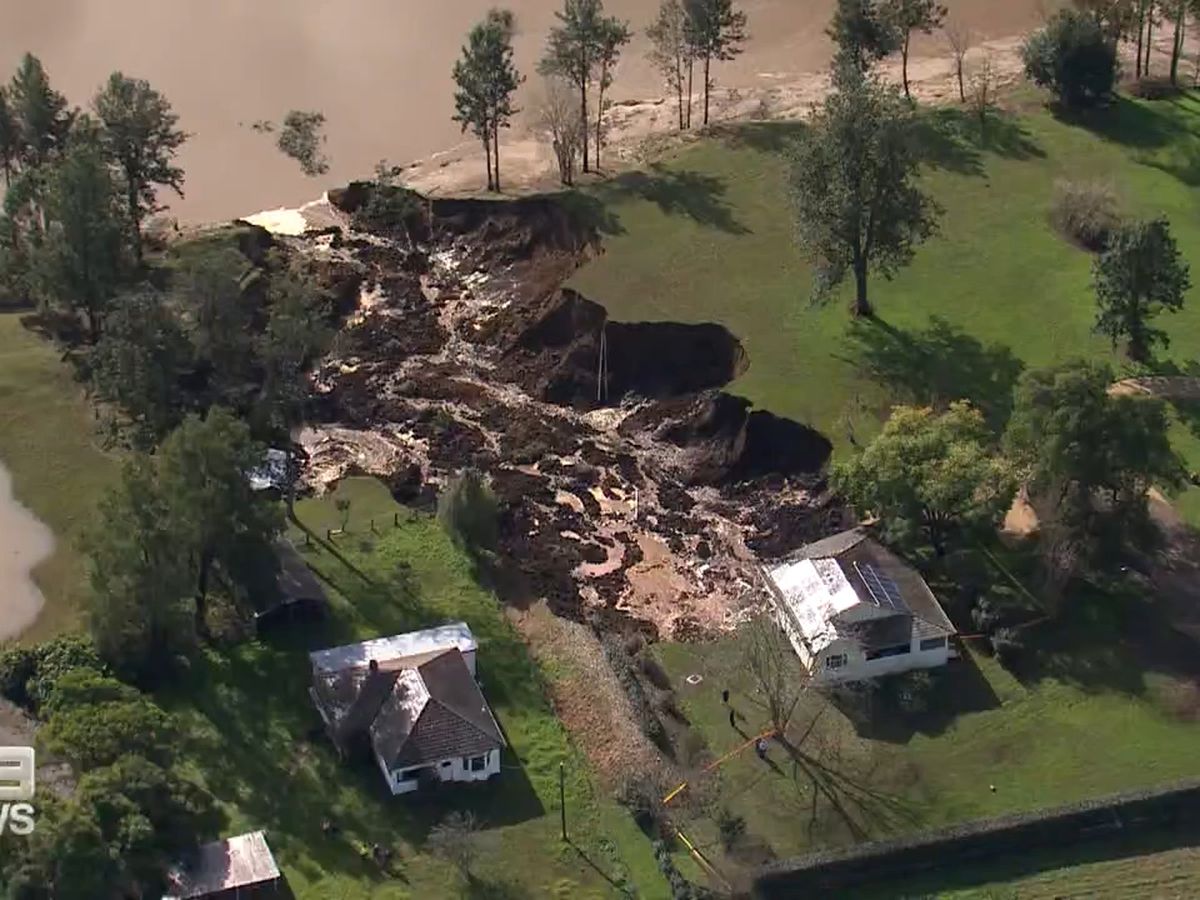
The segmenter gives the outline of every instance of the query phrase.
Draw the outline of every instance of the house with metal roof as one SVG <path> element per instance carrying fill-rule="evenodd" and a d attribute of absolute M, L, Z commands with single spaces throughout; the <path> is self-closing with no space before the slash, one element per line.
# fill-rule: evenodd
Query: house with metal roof
<path fill-rule="evenodd" d="M 762 567 L 775 616 L 815 683 L 831 683 L 863 680 L 913 669 L 939 667 L 957 654 L 951 640 L 956 632 L 938 600 L 919 573 L 859 527 L 810 544 L 782 562 Z"/>
<path fill-rule="evenodd" d="M 464 622 L 311 653 L 313 682 L 309 692 L 330 736 L 344 758 L 367 754 L 376 761 L 393 794 L 409 793 L 428 783 L 483 781 L 499 773 L 501 754 L 506 742 L 475 678 L 476 641 Z"/>

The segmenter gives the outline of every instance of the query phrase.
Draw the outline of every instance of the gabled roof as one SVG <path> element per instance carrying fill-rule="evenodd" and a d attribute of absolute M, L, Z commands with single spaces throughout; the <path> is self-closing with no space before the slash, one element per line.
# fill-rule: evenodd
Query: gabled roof
<path fill-rule="evenodd" d="M 257 831 L 225 840 L 203 845 L 184 862 L 171 869 L 167 875 L 167 891 L 163 900 L 189 900 L 274 881 L 281 876 L 262 831 Z"/>
<path fill-rule="evenodd" d="M 463 622 L 456 622 L 419 631 L 385 637 L 310 653 L 310 660 L 315 674 L 337 672 L 354 667 L 366 667 L 372 659 L 383 667 L 388 663 L 425 654 L 431 654 L 453 647 L 465 654 L 477 650 L 477 643 L 468 626 Z"/>
<path fill-rule="evenodd" d="M 914 635 L 920 639 L 956 633 L 954 628 L 920 574 L 869 536 L 864 529 L 856 528 L 809 544 L 783 562 L 763 569 L 773 594 L 794 621 L 806 643 L 817 652 L 839 639 L 853 640 L 869 651 L 906 642 Z"/>
<path fill-rule="evenodd" d="M 458 756 L 476 756 L 505 745 L 500 729 L 458 649 L 454 648 L 438 655 L 414 669 L 407 669 L 397 678 L 394 689 L 382 706 L 370 729 L 373 746 L 381 758 L 394 768 L 410 767 Z"/>

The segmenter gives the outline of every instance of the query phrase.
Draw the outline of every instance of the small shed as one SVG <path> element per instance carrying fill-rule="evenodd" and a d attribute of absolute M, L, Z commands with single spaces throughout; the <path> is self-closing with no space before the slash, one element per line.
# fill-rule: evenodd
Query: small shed
<path fill-rule="evenodd" d="M 324 618 L 328 607 L 328 598 L 315 574 L 292 544 L 285 538 L 280 538 L 273 545 L 279 564 L 279 570 L 276 580 L 276 594 L 271 603 L 255 614 L 255 627 L 260 636 L 278 626 L 296 622 L 315 622 Z"/>
<path fill-rule="evenodd" d="M 167 873 L 167 891 L 162 900 L 256 900 L 260 898 L 281 898 L 289 896 L 287 887 L 261 830 L 201 846 Z"/>

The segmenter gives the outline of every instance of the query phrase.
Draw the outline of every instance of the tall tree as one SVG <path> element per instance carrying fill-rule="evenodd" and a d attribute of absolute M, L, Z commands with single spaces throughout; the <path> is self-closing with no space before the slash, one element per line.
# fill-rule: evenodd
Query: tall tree
<path fill-rule="evenodd" d="M 511 118 L 517 111 L 512 104 L 513 95 L 523 80 L 515 68 L 512 43 L 516 23 L 511 12 L 492 8 L 481 23 L 474 26 L 453 71 L 456 87 L 454 120 L 460 122 L 464 131 L 469 127 L 484 144 L 489 190 L 500 190 L 499 149 L 498 136 L 500 128 L 509 126 Z"/>
<path fill-rule="evenodd" d="M 1095 330 L 1109 337 L 1115 348 L 1122 338 L 1126 340 L 1130 359 L 1145 362 L 1154 344 L 1168 345 L 1168 336 L 1148 323 L 1163 310 L 1175 312 L 1182 308 L 1185 294 L 1191 287 L 1189 267 L 1182 257 L 1165 218 L 1127 223 L 1117 227 L 1110 236 L 1106 248 L 1093 264 L 1093 285 L 1096 292 L 1098 310 Z"/>
<path fill-rule="evenodd" d="M 324 150 L 326 139 L 324 128 L 326 120 L 324 114 L 319 111 L 309 111 L 292 109 L 285 114 L 277 141 L 277 147 L 285 155 L 297 161 L 306 176 L 313 177 L 327 173 L 329 168 L 329 159 Z"/>
<path fill-rule="evenodd" d="M 863 74 L 876 62 L 895 52 L 900 47 L 900 36 L 894 24 L 885 12 L 879 0 L 838 0 L 832 21 L 826 33 L 833 40 L 837 47 L 834 64 L 835 72 L 845 69 L 853 69 Z"/>
<path fill-rule="evenodd" d="M 934 0 L 885 0 L 887 5 L 884 15 L 890 19 L 900 35 L 900 49 L 902 61 L 902 78 L 905 96 L 911 98 L 908 74 L 908 66 L 911 36 L 914 31 L 930 35 L 943 24 L 948 13 L 947 7 Z"/>
<path fill-rule="evenodd" d="M 1052 16 L 1045 26 L 1028 37 L 1020 48 L 1026 75 L 1038 85 L 1054 91 L 1060 103 L 1066 107 L 1077 108 L 1098 104 L 1111 94 L 1117 71 L 1116 49 L 1093 16 L 1067 7 Z"/>
<path fill-rule="evenodd" d="M 186 655 L 196 643 L 188 602 L 193 587 L 187 567 L 187 555 L 166 497 L 161 492 L 151 459 L 137 456 L 125 466 L 121 479 L 101 501 L 96 525 L 83 544 L 90 560 L 91 591 L 87 599 L 86 620 L 96 646 L 105 660 L 124 676 L 151 681 L 172 668 L 176 657 Z"/>
<path fill-rule="evenodd" d="M 22 164 L 35 167 L 44 165 L 58 152 L 65 148 L 74 115 L 68 110 L 66 98 L 51 87 L 48 76 L 40 60 L 27 52 L 9 86 L 9 99 L 20 134 Z"/>
<path fill-rule="evenodd" d="M 543 90 L 535 109 L 534 127 L 539 133 L 550 141 L 559 169 L 560 182 L 569 186 L 574 183 L 575 165 L 582 142 L 578 112 L 578 99 L 571 84 L 559 76 L 544 76 L 543 81 Z"/>
<path fill-rule="evenodd" d="M 647 30 L 647 35 L 652 45 L 647 57 L 663 76 L 669 89 L 676 94 L 679 125 L 681 131 L 686 127 L 684 108 L 685 71 L 691 56 L 691 45 L 688 39 L 687 16 L 681 0 L 662 0 L 657 17 Z"/>
<path fill-rule="evenodd" d="M 1009 466 L 993 446 L 993 439 L 980 412 L 961 400 L 939 415 L 929 408 L 896 407 L 882 431 L 860 455 L 833 468 L 833 485 L 851 501 L 862 516 L 871 513 L 880 517 L 891 540 L 906 542 L 922 533 L 940 556 L 954 531 L 995 528 L 1011 504 L 1016 486 Z"/>
<path fill-rule="evenodd" d="M 704 109 L 703 124 L 708 125 L 710 110 L 710 95 L 712 84 L 711 65 L 714 60 L 721 61 L 732 60 L 743 51 L 742 45 L 746 39 L 747 18 L 745 12 L 734 9 L 732 0 L 684 0 L 693 50 L 696 58 L 703 61 L 704 91 Z"/>
<path fill-rule="evenodd" d="M 601 165 L 601 153 L 604 136 L 604 118 L 605 112 L 604 97 L 605 91 L 612 85 L 614 69 L 619 59 L 621 50 L 630 40 L 632 35 L 627 23 L 614 18 L 601 19 L 597 44 L 598 84 L 597 113 L 595 151 L 595 162 L 598 170 Z"/>
<path fill-rule="evenodd" d="M 186 409 L 179 379 L 193 366 L 192 348 L 174 312 L 167 307 L 162 296 L 152 291 L 145 291 L 121 298 L 106 320 L 104 332 L 89 357 L 93 389 L 98 397 L 118 409 L 113 418 L 114 430 L 124 433 L 135 448 L 149 451 L 180 422 Z"/>
<path fill-rule="evenodd" d="M 954 57 L 957 81 L 960 95 L 960 102 L 967 103 L 964 66 L 966 56 L 973 44 L 974 36 L 969 28 L 957 20 L 952 20 L 945 27 L 945 34 L 947 43 Z"/>
<path fill-rule="evenodd" d="M 604 17 L 602 0 L 564 0 L 564 8 L 555 14 L 560 24 L 551 29 L 545 53 L 539 65 L 539 71 L 545 75 L 557 75 L 567 79 L 579 90 L 583 143 L 582 150 L 583 172 L 590 171 L 588 134 L 590 127 L 588 93 L 598 59 L 599 45 Z"/>
<path fill-rule="evenodd" d="M 1107 366 L 1077 361 L 1025 373 L 1018 384 L 1013 411 L 1003 440 L 1007 452 L 1037 509 L 1075 544 L 1089 547 L 1108 525 L 1116 525 L 1112 547 L 1121 549 L 1144 533 L 1147 489 L 1154 484 L 1172 487 L 1181 483 L 1183 465 L 1171 446 L 1169 435 L 1170 420 L 1163 403 L 1156 398 L 1110 395 L 1113 373 Z"/>
<path fill-rule="evenodd" d="M 936 229 L 937 206 L 915 185 L 919 162 L 913 137 L 914 113 L 896 89 L 847 69 L 841 88 L 829 96 L 791 153 L 790 184 L 800 246 L 815 264 L 815 297 L 822 300 L 852 272 L 857 287 L 851 313 L 857 316 L 873 314 L 868 295 L 868 274 L 873 268 L 887 278 L 913 257 L 915 247 Z"/>
<path fill-rule="evenodd" d="M 235 599 L 239 599 L 262 573 L 255 567 L 270 558 L 270 544 L 283 525 L 280 512 L 270 501 L 252 492 L 246 474 L 261 464 L 266 449 L 252 439 L 249 427 L 224 408 L 214 407 L 204 419 L 189 417 L 164 441 L 158 452 L 159 484 L 171 512 L 181 552 L 187 559 L 195 604 L 196 633 L 207 635 L 207 610 L 209 595 L 223 588 Z"/>
<path fill-rule="evenodd" d="M 117 189 L 102 150 L 90 141 L 74 146 L 56 166 L 49 181 L 45 211 L 48 227 L 34 263 L 37 281 L 44 296 L 56 305 L 84 316 L 91 344 L 99 339 L 104 318 L 119 288 L 125 269 L 125 240 L 127 231 Z"/>
<path fill-rule="evenodd" d="M 1173 86 L 1178 84 L 1178 66 L 1182 55 L 1185 35 L 1187 10 L 1188 4 L 1187 0 L 1174 0 L 1174 8 L 1173 12 L 1174 26 L 1170 67 L 1170 81 Z"/>
<path fill-rule="evenodd" d="M 206 378 L 212 401 L 245 409 L 254 381 L 254 334 L 255 304 L 245 295 L 257 276 L 243 256 L 230 247 L 220 251 L 195 256 L 182 267 L 172 293 L 178 307 L 191 326 L 190 338 L 195 349 L 197 366 L 202 377 Z"/>
<path fill-rule="evenodd" d="M 133 249 L 138 263 L 142 258 L 142 224 L 147 217 L 166 208 L 159 200 L 159 188 L 169 188 L 182 198 L 184 171 L 173 162 L 178 151 L 189 135 L 177 127 L 178 117 L 165 97 L 151 87 L 148 81 L 128 77 L 116 70 L 93 99 L 93 108 L 103 127 L 102 137 L 106 148 L 123 173 Z"/>
<path fill-rule="evenodd" d="M 3 173 L 6 188 L 11 185 L 21 148 L 20 130 L 18 122 L 10 101 L 8 88 L 0 83 L 0 169 Z"/>
<path fill-rule="evenodd" d="M 749 674 L 756 689 L 750 699 L 765 711 L 778 740 L 787 744 L 787 734 L 790 721 L 808 686 L 805 672 L 798 664 L 798 658 L 787 638 L 770 618 L 761 616 L 746 626 L 743 638 L 742 669 Z"/>

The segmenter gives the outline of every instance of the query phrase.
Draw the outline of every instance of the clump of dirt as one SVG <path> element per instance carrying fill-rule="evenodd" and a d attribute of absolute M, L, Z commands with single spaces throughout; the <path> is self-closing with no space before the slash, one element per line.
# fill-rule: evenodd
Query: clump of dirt
<path fill-rule="evenodd" d="M 505 597 L 519 607 L 541 599 L 555 614 L 628 636 L 696 638 L 733 627 L 763 602 L 754 554 L 779 555 L 836 527 L 840 513 L 818 473 L 828 454 L 828 442 L 804 426 L 751 410 L 748 402 L 719 390 L 749 365 L 739 341 L 721 326 L 610 322 L 605 308 L 562 286 L 567 276 L 599 247 L 595 232 L 552 201 L 427 200 L 408 195 L 393 219 L 362 232 L 344 217 L 342 238 L 278 238 L 287 251 L 303 254 L 332 279 L 358 278 L 357 298 L 331 353 L 314 374 L 312 407 L 320 422 L 301 435 L 309 457 L 304 477 L 318 491 L 351 473 L 378 474 L 405 503 L 432 503 L 439 485 L 464 467 L 486 472 L 500 504 L 501 585 Z M 371 185 L 331 194 L 336 217 L 370 202 Z"/>

